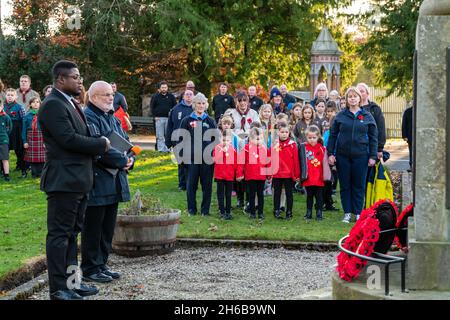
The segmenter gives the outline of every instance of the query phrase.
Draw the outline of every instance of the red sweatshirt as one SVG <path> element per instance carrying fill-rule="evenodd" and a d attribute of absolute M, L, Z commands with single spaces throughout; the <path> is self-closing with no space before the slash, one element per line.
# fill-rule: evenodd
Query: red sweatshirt
<path fill-rule="evenodd" d="M 237 160 L 237 152 L 235 148 L 231 145 L 224 147 L 220 144 L 218 144 L 213 151 L 213 159 L 215 164 L 214 167 L 214 177 L 219 180 L 234 181 L 235 179 L 237 168 L 238 167 Z"/>
<path fill-rule="evenodd" d="M 238 168 L 237 177 L 242 177 L 243 175 L 245 180 L 265 180 L 270 174 L 269 170 L 270 164 L 270 151 L 264 145 L 256 146 L 250 143 L 248 143 L 240 153 L 239 156 L 239 163 Z"/>
<path fill-rule="evenodd" d="M 297 145 L 292 139 L 288 138 L 287 140 L 283 141 L 275 142 L 275 145 L 272 146 L 271 155 L 272 162 L 271 160 L 273 178 L 291 178 L 295 180 L 300 178 L 300 168 Z"/>
<path fill-rule="evenodd" d="M 306 160 L 308 168 L 308 178 L 301 184 L 304 186 L 324 186 L 323 167 L 323 160 L 325 152 L 325 148 L 322 144 L 318 143 L 313 147 L 309 143 L 305 143 L 306 155 Z"/>

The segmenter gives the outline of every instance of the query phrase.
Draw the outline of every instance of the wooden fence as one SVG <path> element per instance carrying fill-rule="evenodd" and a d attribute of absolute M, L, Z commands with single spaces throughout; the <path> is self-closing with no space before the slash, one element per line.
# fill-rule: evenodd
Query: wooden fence
<path fill-rule="evenodd" d="M 403 113 L 407 106 L 407 101 L 405 98 L 396 96 L 395 94 L 385 98 L 384 97 L 386 91 L 382 89 L 371 87 L 369 87 L 370 95 L 369 99 L 377 103 L 381 108 L 385 117 L 386 129 L 387 138 L 401 138 L 401 133 L 402 117 Z"/>

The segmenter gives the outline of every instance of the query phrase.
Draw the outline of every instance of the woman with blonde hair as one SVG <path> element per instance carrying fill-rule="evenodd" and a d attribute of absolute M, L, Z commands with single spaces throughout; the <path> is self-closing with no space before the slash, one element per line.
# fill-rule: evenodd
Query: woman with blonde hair
<path fill-rule="evenodd" d="M 345 94 L 347 107 L 336 115 L 331 128 L 327 148 L 329 156 L 329 163 L 332 167 L 336 162 L 340 187 L 341 202 L 345 213 L 343 222 L 349 223 L 353 213 L 359 220 L 359 216 L 363 208 L 368 167 L 375 165 L 377 157 L 378 133 L 376 123 L 372 115 L 366 110 L 361 107 L 361 94 L 358 88 L 350 87 Z"/>

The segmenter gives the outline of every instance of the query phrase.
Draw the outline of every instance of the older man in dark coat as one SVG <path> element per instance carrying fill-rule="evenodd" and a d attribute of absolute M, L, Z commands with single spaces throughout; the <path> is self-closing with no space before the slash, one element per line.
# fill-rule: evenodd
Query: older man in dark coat
<path fill-rule="evenodd" d="M 127 177 L 127 173 L 134 161 L 134 157 L 129 157 L 113 147 L 105 153 L 94 160 L 94 186 L 89 195 L 88 205 L 85 216 L 85 220 L 81 238 L 82 242 L 82 261 L 81 265 L 84 280 L 102 283 L 109 282 L 120 277 L 120 274 L 111 270 L 107 266 L 107 260 L 112 248 L 112 243 L 119 202 L 130 201 L 130 194 Z M 89 101 L 85 113 L 90 131 L 93 136 L 109 136 L 113 132 L 128 141 L 128 136 L 123 130 L 119 121 L 114 115 L 113 99 L 114 93 L 111 85 L 103 81 L 95 81 L 89 89 Z"/>

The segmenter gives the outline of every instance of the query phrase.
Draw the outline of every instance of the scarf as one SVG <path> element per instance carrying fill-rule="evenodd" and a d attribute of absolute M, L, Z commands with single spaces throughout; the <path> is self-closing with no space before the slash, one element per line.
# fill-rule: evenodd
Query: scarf
<path fill-rule="evenodd" d="M 241 116 L 241 131 L 242 129 L 245 133 L 245 128 L 246 116 L 248 115 L 250 108 L 248 107 L 246 111 L 243 113 L 238 109 L 237 109 L 239 113 Z"/>
<path fill-rule="evenodd" d="M 10 113 L 10 110 L 16 105 L 16 101 L 14 101 L 10 103 L 6 102 L 4 103 L 4 107 L 7 113 Z"/>
<path fill-rule="evenodd" d="M 22 100 L 25 104 L 26 98 L 26 94 L 31 91 L 31 87 L 24 92 L 22 92 L 19 88 L 19 90 L 22 95 L 23 100 Z"/>

